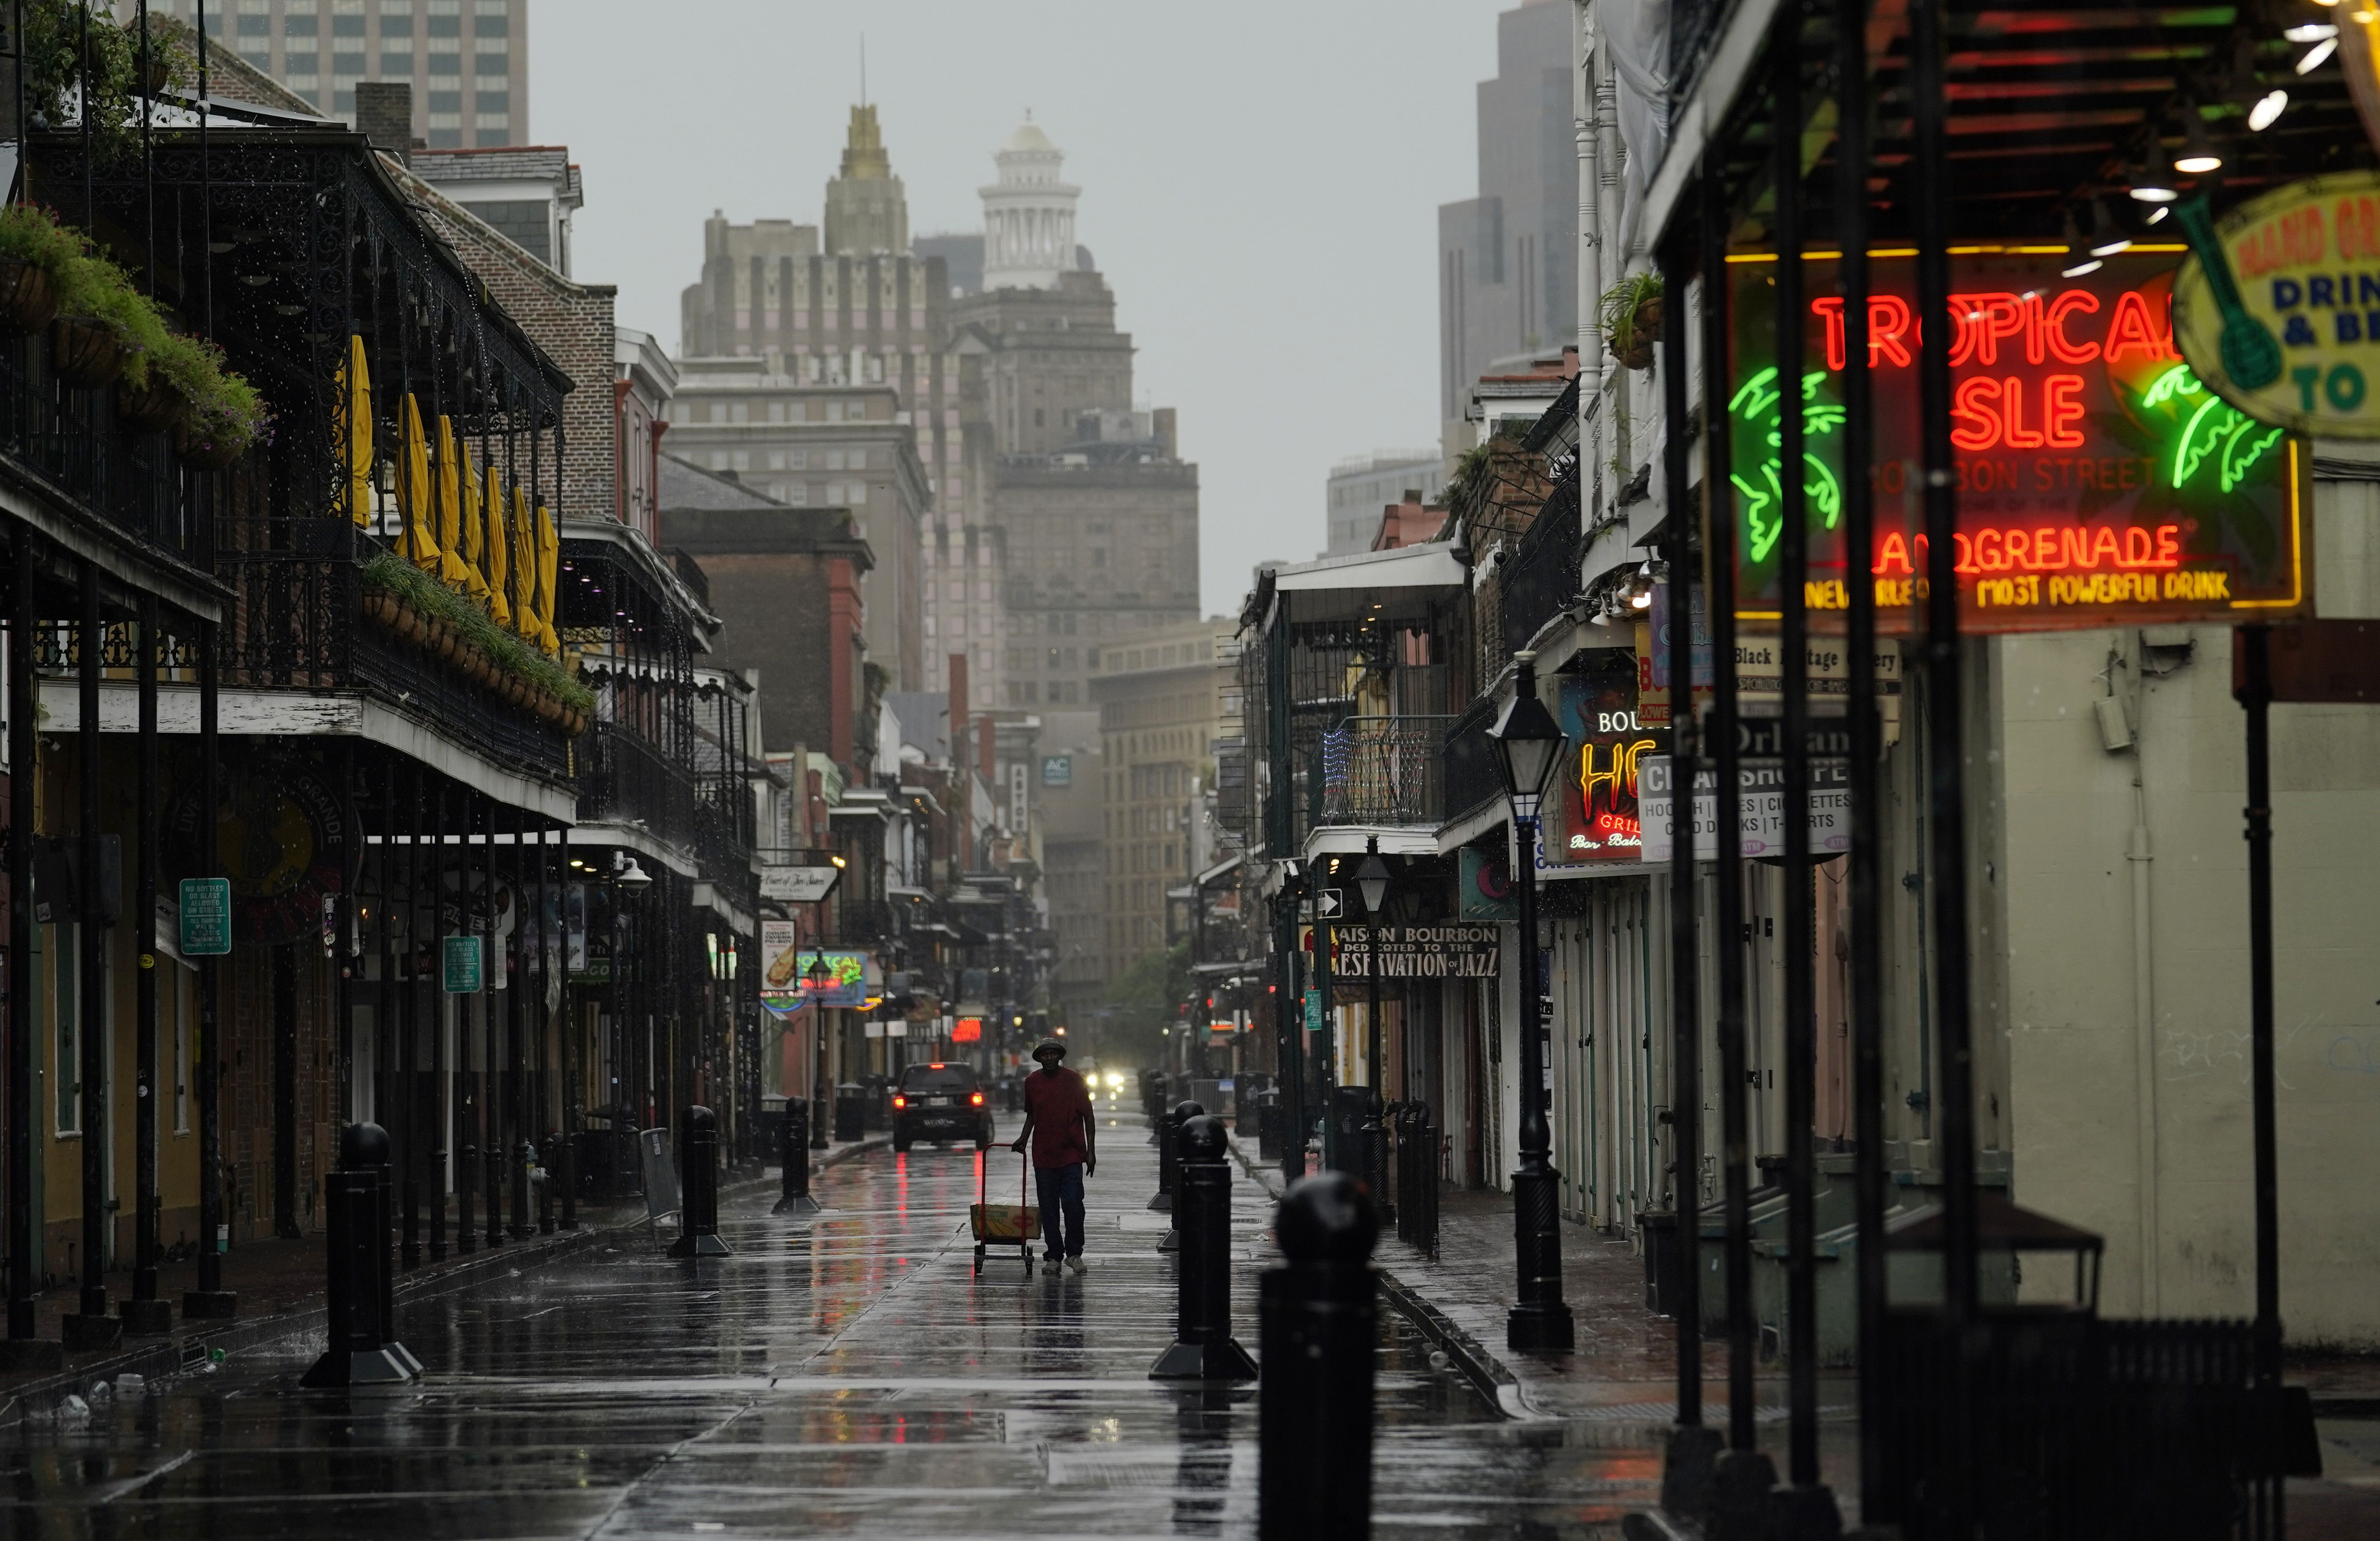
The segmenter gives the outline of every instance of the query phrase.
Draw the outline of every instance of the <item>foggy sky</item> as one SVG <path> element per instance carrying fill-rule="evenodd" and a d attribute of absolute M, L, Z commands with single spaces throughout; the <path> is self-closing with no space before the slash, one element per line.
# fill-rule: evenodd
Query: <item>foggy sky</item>
<path fill-rule="evenodd" d="M 1028 109 L 1066 154 L 1065 179 L 1083 188 L 1077 228 L 1118 297 L 1119 324 L 1135 336 L 1135 390 L 1147 405 L 1179 407 L 1183 454 L 1200 463 L 1204 607 L 1233 611 L 1259 558 L 1309 559 L 1324 546 L 1323 479 L 1334 460 L 1371 449 L 1437 442 L 1436 205 L 1476 190 L 1475 83 L 1495 73 L 1495 18 L 1512 0 L 535 0 L 529 13 L 530 137 L 568 147 L 584 170 L 587 203 L 575 220 L 574 277 L 619 286 L 618 319 L 679 349 L 678 292 L 700 275 L 700 222 L 713 211 L 816 223 L 859 86 L 860 38 L 893 170 L 905 181 L 913 235 L 981 227 L 977 189 L 994 179 L 991 153 Z"/>

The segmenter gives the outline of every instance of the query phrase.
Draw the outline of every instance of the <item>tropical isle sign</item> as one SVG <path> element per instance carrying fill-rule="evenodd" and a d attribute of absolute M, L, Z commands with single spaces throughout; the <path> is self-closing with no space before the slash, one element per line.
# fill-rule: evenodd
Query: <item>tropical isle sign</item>
<path fill-rule="evenodd" d="M 1976 632 L 2274 618 L 2311 607 L 2306 530 L 2310 473 L 2301 439 L 2241 408 L 2178 349 L 2169 315 L 2180 247 L 2140 247 L 2069 277 L 2063 247 L 1954 248 L 1949 312 L 1957 555 L 1961 630 Z M 1913 257 L 1903 250 L 1873 253 L 1868 347 L 1875 388 L 1874 548 L 1854 556 L 1843 539 L 1843 395 L 1848 337 L 1830 253 L 1805 257 L 1804 372 L 1798 385 L 1807 436 L 1801 468 L 1812 555 L 1805 596 L 1818 627 L 1840 626 L 1852 582 L 1872 582 L 1883 631 L 1910 632 L 1921 623 L 1928 556 L 1914 469 L 1921 446 L 1916 366 L 1918 336 L 1933 319 L 1917 313 Z M 1730 393 L 1732 484 L 1740 617 L 1774 621 L 1781 605 L 1781 384 L 1774 361 L 1774 257 L 1746 253 L 1730 259 L 1735 347 Z M 2380 285 L 2380 254 L 2366 263 Z"/>
<path fill-rule="evenodd" d="M 2174 284 L 2174 341 L 2198 377 L 2228 404 L 2259 422 L 2294 433 L 2329 437 L 2380 438 L 2380 173 L 2365 171 L 2313 178 L 2257 198 L 2214 220 L 2196 200 L 2176 210 L 2193 251 Z"/>

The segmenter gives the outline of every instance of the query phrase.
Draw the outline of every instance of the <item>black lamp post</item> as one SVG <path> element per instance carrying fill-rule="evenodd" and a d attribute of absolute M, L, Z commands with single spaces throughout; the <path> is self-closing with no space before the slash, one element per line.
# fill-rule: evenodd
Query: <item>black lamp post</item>
<path fill-rule="evenodd" d="M 823 1150 L 830 1146 L 828 1121 L 832 1112 L 827 1079 L 829 1060 L 822 995 L 827 983 L 833 975 L 825 961 L 822 948 L 818 948 L 803 975 L 810 989 L 810 1005 L 813 1011 L 814 1062 L 813 1100 L 816 1106 L 811 1120 L 810 1148 Z"/>
<path fill-rule="evenodd" d="M 1367 913 L 1367 1017 L 1366 1044 L 1367 1082 L 1365 1117 L 1361 1131 L 1364 1155 L 1364 1177 L 1377 1203 L 1386 1208 L 1386 1137 L 1383 1126 L 1383 1047 L 1380 1007 L 1378 929 L 1391 874 L 1379 856 L 1378 836 L 1367 837 L 1366 859 L 1358 870 L 1357 886 Z"/>
<path fill-rule="evenodd" d="M 1516 845 L 1520 985 L 1520 1078 L 1519 1167 L 1512 1176 L 1518 1299 L 1508 1318 L 1508 1347 L 1517 1351 L 1569 1351 L 1573 1346 L 1573 1322 L 1561 1292 L 1557 1175 L 1549 1158 L 1550 1132 L 1545 1107 L 1546 1034 L 1540 1014 L 1535 871 L 1540 806 L 1565 742 L 1560 726 L 1537 696 L 1534 651 L 1517 652 L 1515 693 L 1489 734 L 1512 812 Z"/>

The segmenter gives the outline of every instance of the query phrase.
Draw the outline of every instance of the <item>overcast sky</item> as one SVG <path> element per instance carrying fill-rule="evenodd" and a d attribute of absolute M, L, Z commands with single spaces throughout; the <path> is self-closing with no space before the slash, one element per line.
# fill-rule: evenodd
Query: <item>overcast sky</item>
<path fill-rule="evenodd" d="M 1510 0 L 535 0 L 529 13 L 530 137 L 568 147 L 584 169 L 587 204 L 575 222 L 574 276 L 619 285 L 619 319 L 678 349 L 678 292 L 700 275 L 700 222 L 712 212 L 817 222 L 859 87 L 860 43 L 894 171 L 905 180 L 913 234 L 981 228 L 977 189 L 993 179 L 992 152 L 1028 109 L 1066 153 L 1065 177 L 1083 189 L 1077 229 L 1118 297 L 1119 322 L 1136 340 L 1135 391 L 1148 405 L 1179 407 L 1183 453 L 1201 465 L 1203 598 L 1208 611 L 1233 610 L 1258 559 L 1309 559 L 1324 545 L 1324 478 L 1334 460 L 1372 448 L 1436 443 L 1435 207 L 1475 191 L 1475 83 L 1495 72 L 1495 17 Z"/>

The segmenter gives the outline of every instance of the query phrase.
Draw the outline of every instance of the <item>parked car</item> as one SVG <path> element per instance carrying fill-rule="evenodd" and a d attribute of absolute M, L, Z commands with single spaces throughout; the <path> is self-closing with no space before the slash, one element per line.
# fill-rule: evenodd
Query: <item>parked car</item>
<path fill-rule="evenodd" d="M 988 1149 L 994 1140 L 993 1115 L 975 1068 L 966 1064 L 939 1062 L 908 1066 L 892 1097 L 892 1143 L 895 1152 L 906 1152 L 920 1136 L 935 1140 L 971 1139 L 978 1149 Z"/>

